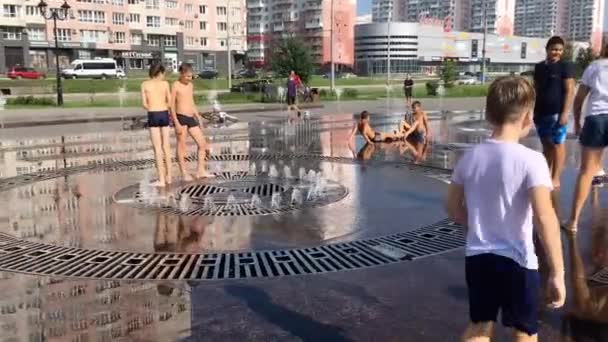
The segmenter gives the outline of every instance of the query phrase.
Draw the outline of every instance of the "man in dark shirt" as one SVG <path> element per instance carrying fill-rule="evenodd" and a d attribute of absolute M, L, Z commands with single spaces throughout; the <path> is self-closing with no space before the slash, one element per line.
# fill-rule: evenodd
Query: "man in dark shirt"
<path fill-rule="evenodd" d="M 534 110 L 534 121 L 543 146 L 543 153 L 549 165 L 554 188 L 560 188 L 560 177 L 565 161 L 566 154 L 565 143 L 567 133 L 568 115 L 571 109 L 575 91 L 574 66 L 569 62 L 561 59 L 565 44 L 562 38 L 555 36 L 548 40 L 546 47 L 547 59 L 535 65 L 534 80 L 536 92 L 536 102 Z"/>
<path fill-rule="evenodd" d="M 406 78 L 403 83 L 404 91 L 408 108 L 411 107 L 412 101 L 412 95 L 414 83 L 412 79 L 411 78 L 410 74 L 407 74 Z"/>

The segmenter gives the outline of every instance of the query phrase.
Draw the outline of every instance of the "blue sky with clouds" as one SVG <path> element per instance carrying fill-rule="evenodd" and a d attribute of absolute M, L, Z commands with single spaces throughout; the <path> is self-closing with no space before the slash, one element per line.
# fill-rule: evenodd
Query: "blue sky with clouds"
<path fill-rule="evenodd" d="M 372 0 L 357 0 L 357 14 L 360 15 L 370 14 L 371 12 L 371 4 Z M 605 3 L 605 8 L 604 27 L 604 31 L 608 31 L 608 9 L 606 8 L 608 5 L 608 0 L 606 0 Z"/>

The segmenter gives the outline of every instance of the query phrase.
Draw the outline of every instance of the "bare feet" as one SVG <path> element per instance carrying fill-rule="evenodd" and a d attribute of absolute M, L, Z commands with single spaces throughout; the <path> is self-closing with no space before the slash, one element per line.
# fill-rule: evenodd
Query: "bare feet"
<path fill-rule="evenodd" d="M 566 223 L 561 225 L 561 228 L 568 233 L 572 234 L 576 234 L 576 233 L 578 229 L 577 224 L 578 226 L 577 222 L 573 221 L 570 221 Z"/>
<path fill-rule="evenodd" d="M 205 171 L 203 172 L 197 172 L 196 177 L 197 178 L 213 178 L 216 176 L 213 174 L 209 173 Z"/>
<path fill-rule="evenodd" d="M 159 181 L 161 180 L 154 182 L 150 184 L 151 186 L 158 187 L 165 187 L 165 185 L 166 185 L 164 181 Z"/>
<path fill-rule="evenodd" d="M 182 177 L 184 182 L 189 182 L 193 181 L 194 178 L 193 178 L 191 174 L 187 173 L 184 173 Z"/>

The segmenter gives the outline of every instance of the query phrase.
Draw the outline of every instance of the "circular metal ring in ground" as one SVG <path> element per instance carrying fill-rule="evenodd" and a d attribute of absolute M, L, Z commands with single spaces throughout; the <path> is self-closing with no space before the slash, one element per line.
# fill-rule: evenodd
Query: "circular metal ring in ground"
<path fill-rule="evenodd" d="M 179 187 L 170 188 L 162 193 L 142 194 L 143 190 L 140 185 L 133 185 L 120 190 L 113 196 L 116 203 L 129 205 L 141 208 L 156 210 L 175 215 L 196 216 L 240 216 L 276 214 L 293 210 L 323 206 L 336 202 L 342 199 L 348 194 L 348 190 L 339 183 L 321 177 L 315 180 L 311 179 L 269 177 L 265 174 L 251 174 L 224 172 L 221 177 L 209 179 Z M 186 208 L 182 208 L 179 203 L 182 198 L 187 198 L 191 204 Z"/>

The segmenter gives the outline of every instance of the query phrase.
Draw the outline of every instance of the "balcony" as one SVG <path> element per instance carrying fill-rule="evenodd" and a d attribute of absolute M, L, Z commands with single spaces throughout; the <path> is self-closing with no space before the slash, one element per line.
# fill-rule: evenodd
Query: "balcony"
<path fill-rule="evenodd" d="M 283 24 L 274 24 L 273 27 L 273 31 L 275 32 L 279 32 L 284 31 L 285 27 L 285 25 Z"/>
<path fill-rule="evenodd" d="M 306 5 L 305 10 L 308 11 L 322 11 L 322 2 L 308 2 Z"/>
<path fill-rule="evenodd" d="M 305 24 L 305 29 L 318 29 L 323 28 L 323 26 L 322 22 L 312 21 L 307 21 Z"/>
<path fill-rule="evenodd" d="M 266 5 L 263 1 L 259 0 L 254 0 L 252 1 L 248 1 L 247 3 L 247 7 L 248 9 L 259 8 L 264 8 Z"/>

